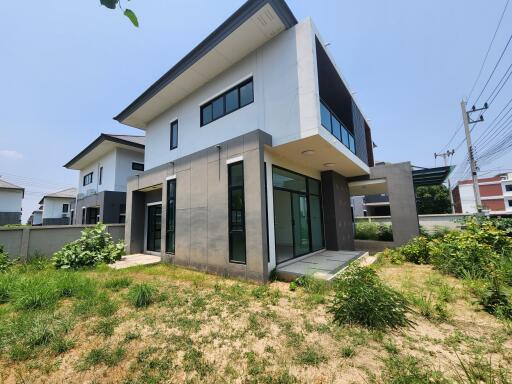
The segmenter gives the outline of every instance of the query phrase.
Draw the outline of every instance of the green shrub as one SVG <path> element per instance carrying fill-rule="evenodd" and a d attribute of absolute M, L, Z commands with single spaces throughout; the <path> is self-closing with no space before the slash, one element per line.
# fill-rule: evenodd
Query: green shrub
<path fill-rule="evenodd" d="M 430 242 L 428 238 L 423 236 L 419 236 L 411 240 L 406 244 L 399 248 L 399 252 L 403 255 L 406 261 L 417 264 L 425 264 L 429 263 L 430 259 L 429 252 L 430 254 L 429 246 Z"/>
<path fill-rule="evenodd" d="M 382 241 L 393 241 L 393 234 L 391 225 L 385 225 L 383 224 L 379 226 L 378 231 L 377 240 Z"/>
<path fill-rule="evenodd" d="M 406 262 L 405 256 L 401 253 L 399 249 L 392 249 L 388 248 L 383 251 L 382 250 L 381 256 L 386 259 L 393 264 L 400 265 L 401 265 L 405 262 Z"/>
<path fill-rule="evenodd" d="M 446 235 L 441 239 L 432 240 L 430 248 L 430 259 L 432 264 L 441 271 L 459 278 L 474 278 L 472 279 L 484 278 L 492 271 L 499 262 L 500 258 L 490 245 L 484 242 L 476 235 L 469 231 L 462 231 L 458 232 L 452 232 Z"/>
<path fill-rule="evenodd" d="M 143 283 L 132 286 L 129 292 L 128 297 L 133 306 L 137 308 L 141 308 L 146 307 L 153 303 L 156 299 L 156 295 L 157 293 L 156 289 L 152 286 L 146 283 Z"/>
<path fill-rule="evenodd" d="M 352 265 L 335 281 L 335 295 L 328 309 L 334 316 L 334 322 L 338 324 L 358 324 L 366 327 L 380 329 L 389 328 L 393 329 L 414 324 L 405 315 L 411 310 L 407 301 L 403 295 L 381 282 L 373 269 L 356 265 Z"/>
<path fill-rule="evenodd" d="M 94 227 L 84 229 L 80 238 L 77 240 L 67 244 L 59 251 L 54 254 L 52 259 L 56 268 L 71 268 L 90 267 L 102 263 L 112 263 L 121 258 L 124 254 L 124 244 L 121 242 L 116 244 L 112 241 L 112 237 L 106 230 L 106 225 L 99 223 Z"/>
<path fill-rule="evenodd" d="M 375 223 L 371 222 L 363 222 L 361 223 L 356 223 L 355 226 L 355 238 L 361 240 L 377 240 L 378 238 L 379 229 L 379 225 Z"/>
<path fill-rule="evenodd" d="M 505 291 L 502 286 L 498 277 L 495 274 L 490 280 L 480 295 L 480 303 L 483 307 L 485 311 L 492 314 L 509 319 L 512 319 L 512 304 L 510 301 L 509 296 Z"/>
<path fill-rule="evenodd" d="M 13 265 L 14 261 L 9 259 L 8 254 L 8 253 L 4 251 L 4 249 L 2 245 L 0 245 L 0 273 L 6 272 L 9 268 Z"/>

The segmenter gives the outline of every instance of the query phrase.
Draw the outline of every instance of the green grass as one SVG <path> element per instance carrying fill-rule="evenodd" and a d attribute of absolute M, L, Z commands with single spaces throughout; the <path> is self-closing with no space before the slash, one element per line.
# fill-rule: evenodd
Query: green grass
<path fill-rule="evenodd" d="M 112 367 L 118 364 L 125 357 L 126 351 L 123 347 L 118 346 L 114 348 L 104 347 L 94 348 L 84 355 L 79 364 L 78 368 L 81 370 L 86 370 L 91 368 L 91 367 L 103 364 L 109 367 Z"/>
<path fill-rule="evenodd" d="M 129 287 L 132 283 L 132 279 L 128 277 L 117 277 L 108 280 L 105 282 L 104 287 L 111 290 L 116 292 Z"/>
<path fill-rule="evenodd" d="M 156 301 L 157 291 L 155 287 L 149 284 L 145 283 L 141 283 L 135 285 L 130 288 L 129 292 L 128 297 L 132 305 L 136 308 L 143 308 L 147 307 Z"/>

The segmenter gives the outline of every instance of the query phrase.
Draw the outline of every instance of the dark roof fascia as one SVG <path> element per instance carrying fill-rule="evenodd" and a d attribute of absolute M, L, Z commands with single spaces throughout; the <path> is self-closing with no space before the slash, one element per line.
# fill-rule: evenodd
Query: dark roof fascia
<path fill-rule="evenodd" d="M 120 144 L 127 145 L 137 148 L 144 149 L 145 147 L 143 144 L 135 143 L 131 141 L 125 140 L 117 137 L 102 133 L 101 135 L 90 144 L 70 161 L 63 166 L 68 169 L 69 167 L 92 151 L 93 149 L 104 141 L 109 141 Z"/>
<path fill-rule="evenodd" d="M 287 29 L 297 24 L 297 20 L 284 0 L 248 0 L 242 6 L 174 66 L 154 83 L 113 119 L 117 121 L 121 122 L 142 106 L 165 87 L 188 69 L 252 16 L 257 11 L 265 5 L 270 4 Z"/>

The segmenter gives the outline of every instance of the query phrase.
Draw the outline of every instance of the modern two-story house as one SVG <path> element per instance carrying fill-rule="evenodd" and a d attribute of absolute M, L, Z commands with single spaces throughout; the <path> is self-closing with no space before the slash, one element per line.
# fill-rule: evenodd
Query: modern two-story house
<path fill-rule="evenodd" d="M 24 188 L 18 186 L 6 181 L 7 180 L 0 179 L 0 226 L 10 224 L 21 224 L 22 206 L 22 201 L 24 197 Z"/>
<path fill-rule="evenodd" d="M 284 262 L 322 250 L 354 250 L 353 221 L 350 203 L 349 180 L 356 180 L 355 188 L 365 188 L 374 161 L 370 126 L 352 96 L 324 41 L 310 18 L 299 23 L 283 0 L 249 0 L 210 35 L 150 87 L 115 118 L 118 122 L 146 131 L 145 172 L 128 180 L 125 238 L 128 253 L 154 253 L 171 262 L 207 271 L 266 282 L 271 270 Z M 410 206 L 415 213 L 413 192 Z"/>
<path fill-rule="evenodd" d="M 45 195 L 39 202 L 42 207 L 42 225 L 68 225 L 72 223 L 72 213 L 71 208 L 76 198 L 77 192 L 76 188 L 69 188 Z"/>
<path fill-rule="evenodd" d="M 79 153 L 63 167 L 79 171 L 79 178 L 78 195 L 71 208 L 73 224 L 95 224 L 100 221 L 104 223 L 124 223 L 126 211 L 126 194 L 127 182 L 130 177 L 141 174 L 144 170 L 144 136 L 102 134 Z"/>

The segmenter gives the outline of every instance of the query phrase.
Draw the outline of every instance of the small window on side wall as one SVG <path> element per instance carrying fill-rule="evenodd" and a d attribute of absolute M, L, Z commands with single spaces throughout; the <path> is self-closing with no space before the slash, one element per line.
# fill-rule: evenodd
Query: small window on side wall
<path fill-rule="evenodd" d="M 170 125 L 170 150 L 176 149 L 178 145 L 178 120 L 174 120 Z"/>
<path fill-rule="evenodd" d="M 68 213 L 69 209 L 69 204 L 65 203 L 64 205 L 63 203 L 62 212 L 64 213 Z"/>
<path fill-rule="evenodd" d="M 83 186 L 85 186 L 92 183 L 93 179 L 93 172 L 87 173 L 89 174 L 84 175 L 83 180 Z"/>
<path fill-rule="evenodd" d="M 100 186 L 102 183 L 103 168 L 102 165 L 99 169 L 99 176 L 98 181 Z"/>
<path fill-rule="evenodd" d="M 133 162 L 132 163 L 132 170 L 139 171 L 144 171 L 144 165 L 143 163 Z"/>

